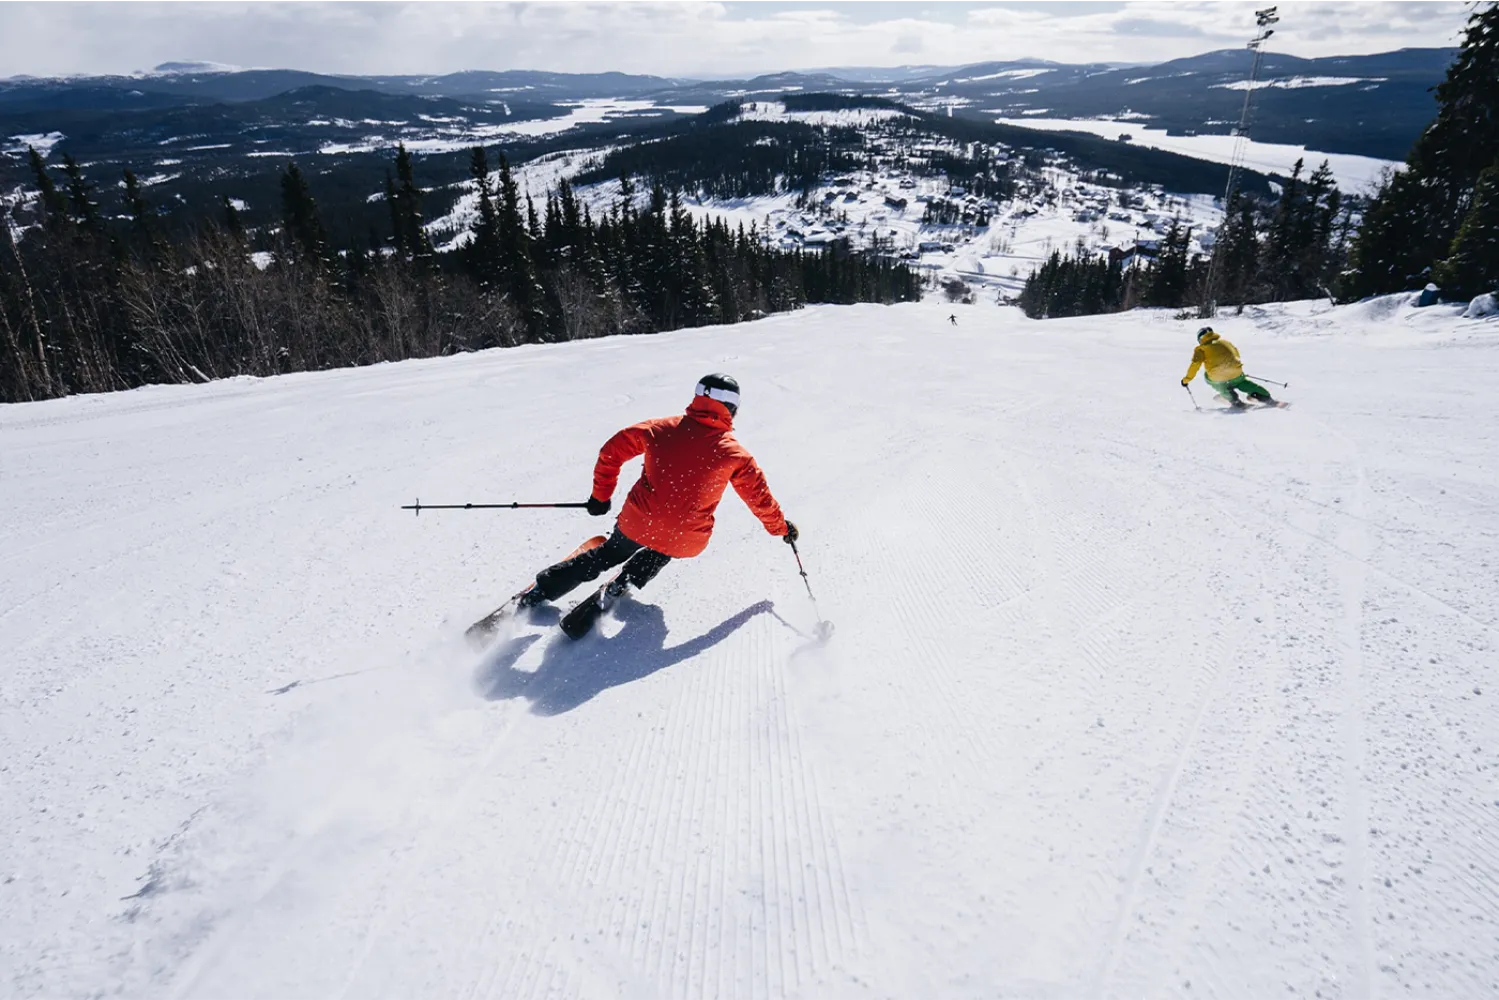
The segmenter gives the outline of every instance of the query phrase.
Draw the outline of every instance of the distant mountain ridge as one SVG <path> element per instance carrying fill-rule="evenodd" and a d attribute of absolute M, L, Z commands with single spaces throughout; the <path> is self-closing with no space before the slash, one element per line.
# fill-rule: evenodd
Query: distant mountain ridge
<path fill-rule="evenodd" d="M 201 103 L 259 101 L 309 85 L 485 102 L 565 103 L 604 98 L 651 100 L 661 104 L 711 105 L 725 99 L 801 92 L 876 93 L 921 107 L 985 119 L 1034 115 L 1061 118 L 1132 117 L 1176 133 L 1228 133 L 1237 119 L 1252 55 L 1247 49 L 1223 49 L 1155 64 L 1065 63 L 1033 58 L 950 66 L 853 67 L 779 72 L 738 79 L 686 79 L 616 72 L 578 74 L 535 70 L 472 70 L 436 75 L 339 75 L 287 69 L 245 69 L 192 61 L 165 63 L 148 75 L 0 79 L 0 131 L 8 113 L 93 109 L 112 112 Z M 1270 51 L 1264 58 L 1254 124 L 1255 138 L 1399 161 L 1435 111 L 1430 89 L 1441 81 L 1455 49 L 1409 48 L 1368 55 L 1304 58 Z"/>

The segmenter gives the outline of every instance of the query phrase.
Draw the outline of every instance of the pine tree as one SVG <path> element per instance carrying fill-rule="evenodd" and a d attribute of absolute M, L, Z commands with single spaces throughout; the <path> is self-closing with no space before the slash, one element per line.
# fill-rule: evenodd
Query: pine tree
<path fill-rule="evenodd" d="M 395 162 L 396 174 L 394 182 L 387 173 L 387 197 L 390 202 L 394 246 L 403 257 L 421 266 L 429 264 L 435 254 L 424 228 L 421 207 L 422 191 L 415 181 L 412 159 L 404 144 L 398 144 Z"/>
<path fill-rule="evenodd" d="M 1479 175 L 1499 157 L 1499 3 L 1475 7 L 1465 29 L 1463 44 L 1443 83 L 1435 89 L 1439 109 L 1435 120 L 1416 141 L 1406 161 L 1406 168 L 1386 181 L 1365 213 L 1363 225 L 1350 250 L 1351 269 L 1342 292 L 1348 299 L 1418 287 L 1430 277 L 1433 264 L 1450 254 L 1451 246 L 1474 201 Z"/>
<path fill-rule="evenodd" d="M 545 305 L 546 293 L 539 280 L 531 248 L 531 235 L 524 223 L 520 212 L 518 187 L 507 159 L 502 152 L 499 157 L 498 212 L 498 240 L 505 290 L 512 298 L 521 316 L 529 338 L 534 342 L 547 339 L 550 324 Z"/>
<path fill-rule="evenodd" d="M 131 221 L 131 237 L 137 250 L 146 254 L 153 263 L 159 263 L 167 257 L 167 249 L 159 232 L 156 215 L 140 188 L 138 180 L 133 172 L 127 167 L 123 171 L 125 206 Z"/>
<path fill-rule="evenodd" d="M 84 176 L 81 169 L 70 154 L 64 154 L 64 170 L 67 180 L 67 210 L 73 222 L 83 229 L 96 233 L 103 232 L 103 221 L 98 204 L 94 199 L 95 188 Z"/>
<path fill-rule="evenodd" d="M 332 259 L 328 238 L 306 179 L 294 162 L 289 162 L 281 181 L 283 221 L 292 253 L 300 260 L 320 267 L 328 265 Z"/>
<path fill-rule="evenodd" d="M 1483 172 L 1476 186 L 1471 207 L 1453 242 L 1449 255 L 1436 266 L 1435 279 L 1445 291 L 1466 298 L 1499 290 L 1499 159 Z"/>
<path fill-rule="evenodd" d="M 1236 303 L 1241 313 L 1248 299 L 1259 268 L 1259 245 L 1251 202 L 1241 192 L 1235 191 L 1212 253 L 1221 256 L 1216 278 L 1219 284 L 1219 297 L 1226 303 Z"/>
<path fill-rule="evenodd" d="M 68 208 L 66 196 L 59 190 L 47 171 L 44 160 L 34 147 L 28 147 L 29 160 L 34 180 L 39 191 L 39 199 L 42 211 L 44 225 L 53 230 L 60 228 L 68 221 Z"/>
<path fill-rule="evenodd" d="M 1099 258 L 1092 258 L 1080 252 L 1077 256 L 1065 256 L 1055 250 L 1049 259 L 1028 277 L 1019 297 L 1019 303 L 1027 316 L 1036 319 L 1089 315 L 1114 311 L 1122 306 L 1124 279 L 1121 262 Z"/>
<path fill-rule="evenodd" d="M 484 289 L 502 292 L 504 279 L 502 256 L 500 250 L 500 222 L 485 151 L 481 145 L 472 149 L 470 163 L 470 176 L 474 181 L 478 199 L 476 216 L 471 228 L 472 237 L 465 251 L 471 273 L 477 278 Z"/>
<path fill-rule="evenodd" d="M 223 211 L 224 226 L 227 233 L 237 241 L 242 242 L 245 236 L 245 230 L 241 213 L 232 200 L 228 195 L 221 195 L 221 207 Z"/>
<path fill-rule="evenodd" d="M 1162 244 L 1158 258 L 1148 271 L 1145 305 L 1159 307 L 1179 307 L 1185 303 L 1188 287 L 1189 253 L 1191 227 L 1183 228 L 1179 219 L 1174 219 Z"/>

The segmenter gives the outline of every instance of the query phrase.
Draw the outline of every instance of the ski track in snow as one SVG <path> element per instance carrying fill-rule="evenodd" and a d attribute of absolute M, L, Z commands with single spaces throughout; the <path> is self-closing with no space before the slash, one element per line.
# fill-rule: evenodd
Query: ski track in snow
<path fill-rule="evenodd" d="M 0 408 L 0 496 L 11 516 L 0 542 L 0 647 L 8 650 L 0 701 L 0 993 L 9 996 L 451 998 L 718 997 L 1478 997 L 1499 994 L 1495 672 L 1499 521 L 1496 422 L 1484 388 L 1499 371 L 1499 325 L 1388 299 L 1339 308 L 1309 302 L 1258 308 L 1216 324 L 1260 370 L 1291 381 L 1289 411 L 1195 413 L 1176 385 L 1196 327 L 1159 311 L 1036 323 L 994 306 L 819 307 L 734 328 L 518 349 L 345 371 L 138 391 Z M 401 502 L 571 498 L 586 491 L 598 444 L 623 423 L 679 410 L 698 375 L 730 370 L 746 387 L 740 430 L 803 536 L 809 579 L 837 633 L 822 643 L 793 560 L 729 495 L 707 554 L 676 563 L 578 643 L 556 634 L 554 609 L 509 624 L 482 655 L 462 647 L 461 628 L 604 522 L 561 512 L 400 512 Z"/>

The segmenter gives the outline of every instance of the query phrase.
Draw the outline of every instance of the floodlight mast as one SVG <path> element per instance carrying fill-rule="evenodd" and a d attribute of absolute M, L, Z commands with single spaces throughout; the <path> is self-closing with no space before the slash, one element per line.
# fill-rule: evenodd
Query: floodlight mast
<path fill-rule="evenodd" d="M 1229 208 L 1247 148 L 1249 126 L 1254 88 L 1261 68 L 1265 44 L 1274 33 L 1273 25 L 1279 23 L 1278 6 L 1272 6 L 1255 11 L 1257 35 L 1246 47 L 1254 53 L 1239 122 L 1237 126 L 1223 201 L 1223 219 L 1209 264 L 1208 297 L 1200 312 L 1204 318 L 1216 315 L 1218 262 L 1223 232 L 1227 229 Z"/>

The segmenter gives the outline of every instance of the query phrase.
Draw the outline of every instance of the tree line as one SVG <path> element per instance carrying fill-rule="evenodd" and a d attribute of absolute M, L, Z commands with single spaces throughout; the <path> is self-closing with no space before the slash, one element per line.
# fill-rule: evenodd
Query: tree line
<path fill-rule="evenodd" d="M 1304 164 L 1299 159 L 1273 206 L 1236 191 L 1214 242 L 1212 256 L 1191 252 L 1192 228 L 1175 219 L 1158 245 L 1141 249 L 1127 262 L 1088 254 L 1081 245 L 1068 254 L 1057 251 L 1028 277 L 1018 302 L 1031 318 L 1085 315 L 1137 307 L 1201 308 L 1209 303 L 1235 305 L 1335 295 L 1346 258 L 1352 219 L 1325 160 L 1309 177 L 1303 177 Z"/>
<path fill-rule="evenodd" d="M 292 161 L 279 174 L 280 226 L 248 231 L 233 201 L 224 198 L 220 217 L 188 229 L 165 226 L 131 170 L 108 197 L 69 155 L 54 169 L 34 150 L 29 154 L 37 199 L 24 229 L 10 217 L 0 227 L 0 402 L 32 400 L 145 385 L 351 366 L 514 345 L 737 322 L 815 302 L 904 301 L 920 297 L 920 281 L 900 263 L 841 251 L 804 253 L 768 247 L 757 230 L 692 218 L 676 193 L 656 181 L 640 199 L 627 179 L 619 199 L 596 217 L 564 180 L 539 204 L 522 192 L 503 154 L 493 169 L 482 146 L 471 153 L 473 219 L 455 247 L 439 253 L 428 237 L 412 157 L 400 147 L 382 193 L 389 212 L 389 232 L 339 247 L 330 239 L 306 174 Z"/>
<path fill-rule="evenodd" d="M 706 122 L 694 120 L 679 133 L 654 141 L 634 144 L 610 151 L 599 163 L 578 175 L 578 184 L 596 183 L 624 176 L 647 176 L 668 187 L 688 191 L 702 197 L 730 199 L 774 195 L 789 191 L 806 192 L 820 184 L 825 176 L 868 166 L 871 161 L 862 134 L 857 128 L 816 126 L 798 122 L 752 120 L 732 121 L 742 106 L 740 102 L 728 102 L 709 110 Z"/>
<path fill-rule="evenodd" d="M 1458 55 L 1435 92 L 1439 107 L 1437 117 L 1415 142 L 1402 169 L 1386 179 L 1366 212 L 1352 249 L 1347 294 L 1349 298 L 1400 291 L 1435 283 L 1448 297 L 1469 298 L 1499 289 L 1499 3 L 1474 7 Z"/>

